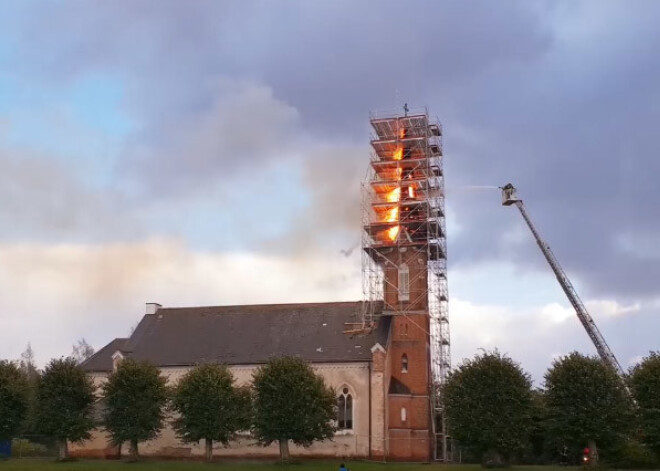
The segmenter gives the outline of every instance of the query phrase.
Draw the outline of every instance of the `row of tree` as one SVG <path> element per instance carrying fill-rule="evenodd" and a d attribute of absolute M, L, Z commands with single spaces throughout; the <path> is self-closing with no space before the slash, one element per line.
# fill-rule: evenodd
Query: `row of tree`
<path fill-rule="evenodd" d="M 464 362 L 449 375 L 443 394 L 449 429 L 452 435 L 470 456 L 486 465 L 506 465 L 513 461 L 529 461 L 539 463 L 555 461 L 567 463 L 576 462 L 587 447 L 591 464 L 597 464 L 599 455 L 611 464 L 640 467 L 657 465 L 660 454 L 660 354 L 652 352 L 630 371 L 625 382 L 598 358 L 573 353 L 555 360 L 544 376 L 544 388 L 533 390 L 530 377 L 517 363 L 496 351 L 484 353 Z"/>
<path fill-rule="evenodd" d="M 103 385 L 100 397 L 96 397 L 94 384 L 73 358 L 52 360 L 32 385 L 26 374 L 14 363 L 0 360 L 0 440 L 8 440 L 18 435 L 27 423 L 32 423 L 38 432 L 58 442 L 60 460 L 68 457 L 67 443 L 88 440 L 94 428 L 101 427 L 107 431 L 112 445 L 121 450 L 122 443 L 129 443 L 131 456 L 137 459 L 139 442 L 156 438 L 171 414 L 172 426 L 182 441 L 190 443 L 205 441 L 207 459 L 211 459 L 213 442 L 228 443 L 240 432 L 248 431 L 263 445 L 279 442 L 282 459 L 289 459 L 288 441 L 307 446 L 314 441 L 332 437 L 334 432 L 332 424 L 335 411 L 335 394 L 304 360 L 291 357 L 275 358 L 257 370 L 249 387 L 238 387 L 227 367 L 215 364 L 200 365 L 190 370 L 171 388 L 167 386 L 167 380 L 153 364 L 124 359 Z"/>

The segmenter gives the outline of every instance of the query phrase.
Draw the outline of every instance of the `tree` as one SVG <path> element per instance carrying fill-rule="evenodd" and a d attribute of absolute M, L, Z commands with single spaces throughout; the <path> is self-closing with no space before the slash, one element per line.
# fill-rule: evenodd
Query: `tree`
<path fill-rule="evenodd" d="M 530 416 L 531 420 L 531 426 L 529 438 L 529 456 L 527 457 L 533 464 L 542 464 L 546 456 L 546 442 L 545 421 L 547 417 L 547 412 L 546 403 L 543 390 L 536 389 L 532 391 L 532 403 Z"/>
<path fill-rule="evenodd" d="M 191 370 L 180 380 L 173 392 L 172 407 L 180 416 L 174 420 L 173 426 L 177 433 L 184 442 L 198 442 L 203 439 L 206 447 L 206 458 L 209 462 L 212 458 L 212 447 L 213 441 L 218 441 L 225 445 L 232 439 L 237 431 L 249 429 L 250 396 L 245 391 L 234 386 L 234 379 L 227 367 L 215 364 L 206 364 L 195 367 Z"/>
<path fill-rule="evenodd" d="M 632 391 L 639 407 L 643 440 L 650 448 L 660 455 L 660 352 L 650 352 L 649 356 L 645 357 L 641 362 L 631 369 L 629 378 Z"/>
<path fill-rule="evenodd" d="M 281 459 L 289 460 L 288 440 L 293 441 L 296 445 L 309 446 L 315 441 L 331 438 L 334 433 L 333 423 L 335 408 L 335 395 L 332 389 L 328 388 L 321 377 L 315 374 L 311 367 L 300 358 L 292 357 L 279 357 L 271 360 L 256 371 L 253 376 L 254 411 L 253 432 L 260 443 L 265 446 L 275 441 L 279 442 Z"/>
<path fill-rule="evenodd" d="M 484 464 L 507 465 L 514 454 L 522 451 L 527 443 L 531 428 L 532 401 L 531 382 L 529 375 L 509 358 L 497 352 L 484 353 L 464 362 L 448 376 L 442 395 L 449 427 L 453 436 L 472 451 Z"/>
<path fill-rule="evenodd" d="M 157 367 L 147 362 L 138 362 L 130 358 L 122 361 L 115 372 L 111 374 L 103 388 L 106 408 L 104 416 L 104 426 L 111 436 L 112 443 L 119 446 L 126 441 L 130 442 L 132 459 L 138 459 L 138 442 L 155 438 L 163 427 L 164 409 L 167 399 L 166 379 L 161 375 Z"/>
<path fill-rule="evenodd" d="M 17 363 L 19 368 L 26 378 L 28 382 L 28 408 L 27 415 L 22 428 L 22 433 L 29 434 L 38 434 L 37 407 L 37 390 L 41 372 L 40 372 L 35 363 L 34 352 L 29 342 Z"/>
<path fill-rule="evenodd" d="M 598 460 L 598 447 L 606 451 L 625 439 L 633 424 L 633 406 L 621 380 L 615 371 L 596 357 L 590 357 L 574 352 L 554 361 L 551 368 L 545 373 L 545 382 L 547 413 L 547 431 L 550 438 L 558 448 L 565 445 L 572 449 L 587 445 L 592 456 L 591 462 L 595 465 Z"/>
<path fill-rule="evenodd" d="M 20 370 L 24 373 L 27 378 L 29 382 L 34 383 L 39 376 L 39 371 L 36 365 L 34 357 L 34 352 L 32 348 L 30 343 L 28 343 L 25 351 L 21 355 L 21 357 L 18 363 Z"/>
<path fill-rule="evenodd" d="M 93 405 L 95 400 L 94 387 L 91 381 L 72 358 L 52 360 L 46 367 L 38 385 L 37 394 L 37 417 L 38 431 L 55 439 L 59 445 L 59 458 L 65 460 L 68 456 L 67 442 L 81 442 L 90 437 L 90 431 L 94 426 L 92 415 Z"/>
<path fill-rule="evenodd" d="M 3 359 L 0 363 L 0 441 L 11 440 L 18 432 L 23 424 L 28 410 L 29 398 L 29 387 L 27 378 L 23 372 L 14 364 Z"/>
<path fill-rule="evenodd" d="M 80 364 L 93 355 L 95 352 L 94 348 L 89 345 L 83 337 L 72 347 L 72 352 L 70 356 L 75 359 L 78 364 Z"/>

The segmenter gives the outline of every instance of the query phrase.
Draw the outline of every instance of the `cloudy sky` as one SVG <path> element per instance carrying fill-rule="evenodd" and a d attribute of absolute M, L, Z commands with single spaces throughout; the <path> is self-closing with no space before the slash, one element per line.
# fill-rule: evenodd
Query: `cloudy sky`
<path fill-rule="evenodd" d="M 171 306 L 350 300 L 361 299 L 359 250 L 342 255 L 359 243 L 359 184 L 368 165 L 369 111 L 426 105 L 443 122 L 448 207 L 452 349 L 454 364 L 484 348 L 498 348 L 518 360 L 539 381 L 553 357 L 574 350 L 595 352 L 516 210 L 501 207 L 498 189 L 480 188 L 514 182 L 542 233 L 566 269 L 624 368 L 660 344 L 660 187 L 656 181 L 660 173 L 660 3 L 655 1 L 355 1 L 93 1 L 4 1 L 0 7 L 0 358 L 17 358 L 30 341 L 40 363 L 68 353 L 81 336 L 98 349 L 114 337 L 127 335 L 143 314 L 145 301 Z"/>

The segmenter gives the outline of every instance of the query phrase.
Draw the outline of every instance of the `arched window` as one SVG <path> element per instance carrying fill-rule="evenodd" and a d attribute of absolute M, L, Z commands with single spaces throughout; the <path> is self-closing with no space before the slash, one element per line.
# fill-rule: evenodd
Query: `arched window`
<path fill-rule="evenodd" d="M 337 402 L 338 409 L 337 416 L 337 428 L 340 430 L 353 430 L 353 401 L 352 396 L 349 392 L 348 388 L 344 387 L 338 397 Z"/>
<path fill-rule="evenodd" d="M 409 269 L 407 264 L 404 263 L 399 266 L 398 275 L 398 296 L 400 301 L 408 301 L 410 296 L 409 291 L 410 278 L 409 273 Z"/>
<path fill-rule="evenodd" d="M 401 358 L 401 369 L 402 373 L 407 373 L 408 371 L 408 359 L 407 354 L 404 353 Z"/>

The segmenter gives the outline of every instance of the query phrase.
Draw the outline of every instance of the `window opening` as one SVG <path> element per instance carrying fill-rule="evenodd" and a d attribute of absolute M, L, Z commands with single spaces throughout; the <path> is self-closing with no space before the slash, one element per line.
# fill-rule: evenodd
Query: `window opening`
<path fill-rule="evenodd" d="M 407 354 L 403 354 L 401 360 L 401 369 L 402 373 L 407 373 L 408 371 L 408 359 Z"/>
<path fill-rule="evenodd" d="M 399 267 L 398 276 L 398 293 L 400 301 L 409 301 L 409 270 L 408 265 L 404 263 Z"/>
<path fill-rule="evenodd" d="M 340 430 L 353 430 L 353 401 L 352 396 L 349 392 L 348 388 L 344 387 L 337 399 L 338 410 L 337 423 L 337 428 Z"/>

